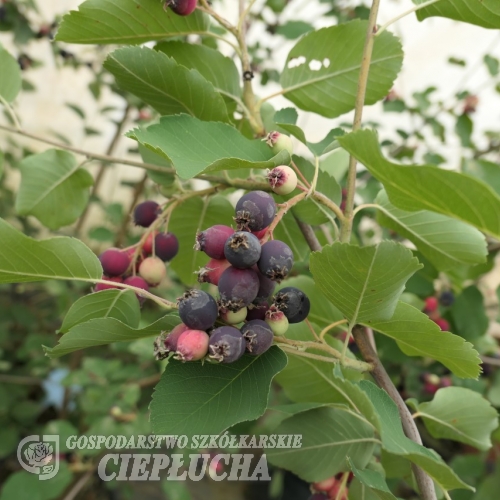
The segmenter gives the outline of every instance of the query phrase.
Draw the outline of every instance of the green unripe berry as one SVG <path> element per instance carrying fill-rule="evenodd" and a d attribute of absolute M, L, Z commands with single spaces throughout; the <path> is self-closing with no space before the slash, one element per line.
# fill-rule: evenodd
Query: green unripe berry
<path fill-rule="evenodd" d="M 276 131 L 271 131 L 267 136 L 265 140 L 267 144 L 271 147 L 273 152 L 275 155 L 279 153 L 284 150 L 288 151 L 291 156 L 293 152 L 293 144 L 291 138 L 288 136 Z"/>

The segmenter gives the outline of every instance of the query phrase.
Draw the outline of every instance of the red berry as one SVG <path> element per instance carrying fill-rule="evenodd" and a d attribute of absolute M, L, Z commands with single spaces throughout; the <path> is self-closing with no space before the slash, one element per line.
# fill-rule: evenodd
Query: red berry
<path fill-rule="evenodd" d="M 341 495 L 339 496 L 340 489 L 341 487 L 341 483 L 340 481 L 336 481 L 332 488 L 328 491 L 328 494 L 330 499 L 339 500 L 348 500 L 348 489 L 349 488 L 345 487 L 344 488 Z"/>
<path fill-rule="evenodd" d="M 124 280 L 124 284 L 132 286 L 136 288 L 139 288 L 143 290 L 148 291 L 149 287 L 147 283 L 142 277 L 138 276 L 130 276 Z M 145 297 L 141 296 L 140 294 L 136 293 L 136 295 L 138 299 L 141 304 L 145 301 Z"/>
<path fill-rule="evenodd" d="M 135 264 L 134 268 L 135 272 L 137 272 L 140 265 L 146 256 L 146 254 L 141 250 L 138 255 Z M 131 263 L 136 251 L 136 247 L 131 247 L 129 248 L 123 250 L 123 251 L 128 257 Z"/>
<path fill-rule="evenodd" d="M 169 7 L 177 14 L 182 16 L 186 16 L 191 14 L 196 9 L 197 5 L 197 0 L 167 0 L 165 5 Z"/>
<path fill-rule="evenodd" d="M 155 238 L 155 255 L 163 261 L 169 261 L 173 259 L 177 254 L 179 249 L 179 243 L 177 237 L 172 233 L 158 233 Z"/>
<path fill-rule="evenodd" d="M 165 265 L 163 261 L 157 257 L 148 257 L 140 264 L 139 271 L 140 276 L 145 279 L 147 283 L 151 286 L 157 286 L 166 276 L 166 269 Z"/>
<path fill-rule="evenodd" d="M 177 345 L 180 335 L 190 329 L 182 323 L 172 329 L 171 332 L 166 335 L 166 332 L 162 332 L 157 338 L 154 343 L 154 347 L 155 357 L 158 361 L 166 358 L 170 352 L 175 352 L 177 349 Z"/>
<path fill-rule="evenodd" d="M 427 312 L 433 312 L 437 310 L 438 306 L 438 300 L 435 296 L 430 296 L 425 299 L 425 309 L 423 309 Z"/>
<path fill-rule="evenodd" d="M 253 234 L 260 240 L 265 236 L 267 232 L 267 228 L 265 228 L 259 231 L 252 231 L 252 235 Z"/>
<path fill-rule="evenodd" d="M 297 176 L 293 169 L 285 165 L 284 165 L 273 168 L 269 173 L 267 177 L 269 184 L 275 193 L 281 195 L 285 195 L 289 194 L 296 189 L 298 181 Z"/>
<path fill-rule="evenodd" d="M 99 257 L 103 270 L 104 274 L 108 276 L 118 276 L 124 273 L 127 269 L 130 263 L 130 259 L 127 254 L 127 253 L 116 248 L 111 248 L 103 252 Z"/>
<path fill-rule="evenodd" d="M 327 492 L 335 485 L 336 481 L 335 475 L 331 477 L 326 479 L 312 484 L 312 488 L 316 491 L 321 492 Z"/>
<path fill-rule="evenodd" d="M 199 330 L 187 330 L 179 336 L 177 343 L 176 358 L 185 361 L 194 361 L 202 359 L 208 352 L 209 337 L 206 332 Z"/>
<path fill-rule="evenodd" d="M 211 259 L 204 268 L 201 269 L 198 274 L 198 282 L 202 283 L 206 282 L 218 286 L 220 277 L 225 270 L 231 266 L 229 262 L 225 259 Z"/>
<path fill-rule="evenodd" d="M 439 327 L 442 331 L 449 331 L 450 326 L 448 322 L 448 321 L 443 318 L 438 318 L 433 320 Z"/>
<path fill-rule="evenodd" d="M 104 290 L 111 289 L 119 289 L 120 287 L 112 285 L 100 283 L 97 283 L 95 287 L 94 286 L 94 291 L 97 292 Z M 115 277 L 110 277 L 103 275 L 101 279 L 103 280 L 110 281 L 117 283 L 123 283 L 123 279 L 119 276 Z"/>
<path fill-rule="evenodd" d="M 214 259 L 225 259 L 224 250 L 225 244 L 228 238 L 234 234 L 234 231 L 231 227 L 223 225 L 215 225 L 201 232 L 197 233 L 194 249 L 199 251 L 200 250 L 204 252 L 210 257 Z"/>
<path fill-rule="evenodd" d="M 430 382 L 426 382 L 424 385 L 424 391 L 428 393 L 429 394 L 434 395 L 437 391 L 439 388 L 439 386 L 431 383 Z"/>
<path fill-rule="evenodd" d="M 154 231 L 149 233 L 147 237 L 142 246 L 142 250 L 146 255 L 150 255 L 152 253 L 153 245 L 153 240 L 158 233 L 157 231 Z"/>
<path fill-rule="evenodd" d="M 149 200 L 141 203 L 135 207 L 133 216 L 135 224 L 139 226 L 145 227 L 149 227 L 156 219 L 159 213 L 160 209 L 159 204 L 153 201 Z"/>

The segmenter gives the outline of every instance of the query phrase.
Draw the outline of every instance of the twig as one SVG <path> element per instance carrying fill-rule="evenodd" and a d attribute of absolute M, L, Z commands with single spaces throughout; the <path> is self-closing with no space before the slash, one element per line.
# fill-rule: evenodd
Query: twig
<path fill-rule="evenodd" d="M 21 128 L 20 122 L 14 110 L 8 102 L 0 95 L 0 103 L 4 106 L 12 120 L 17 130 L 21 130 L 22 126 Z"/>
<path fill-rule="evenodd" d="M 321 331 L 319 336 L 322 341 L 327 333 L 332 329 L 348 322 L 347 321 L 346 319 L 343 319 L 330 324 L 330 325 L 327 326 Z"/>
<path fill-rule="evenodd" d="M 40 379 L 34 377 L 0 374 L 0 383 L 14 384 L 19 385 L 41 385 L 43 381 Z"/>
<path fill-rule="evenodd" d="M 365 42 L 359 76 L 355 107 L 355 113 L 352 128 L 353 132 L 360 129 L 366 93 L 368 79 L 374 42 L 374 36 L 376 29 L 376 23 L 380 2 L 380 0 L 373 0 L 368 22 L 367 32 Z M 345 209 L 344 214 L 346 220 L 342 220 L 340 238 L 342 242 L 349 242 L 352 230 L 354 201 L 354 197 L 356 184 L 357 164 L 357 160 L 351 155 L 349 161 L 349 166 L 347 182 L 347 192 Z"/>
<path fill-rule="evenodd" d="M 63 500 L 74 500 L 87 483 L 92 477 L 94 473 L 97 466 L 97 462 L 92 468 L 92 469 L 87 471 L 75 484 L 64 498 Z"/>
<path fill-rule="evenodd" d="M 363 326 L 357 325 L 352 329 L 353 336 L 365 361 L 373 365 L 372 376 L 380 387 L 384 389 L 396 404 L 400 415 L 404 431 L 407 437 L 418 444 L 422 445 L 422 441 L 416 425 L 409 410 L 378 357 L 377 353 L 373 349 Z M 436 500 L 436 495 L 432 479 L 420 468 L 414 464 L 411 465 L 423 500 Z"/>
<path fill-rule="evenodd" d="M 301 221 L 296 217 L 294 216 L 298 226 L 302 233 L 311 250 L 314 251 L 321 251 L 322 247 L 317 238 L 312 227 L 308 224 Z"/>

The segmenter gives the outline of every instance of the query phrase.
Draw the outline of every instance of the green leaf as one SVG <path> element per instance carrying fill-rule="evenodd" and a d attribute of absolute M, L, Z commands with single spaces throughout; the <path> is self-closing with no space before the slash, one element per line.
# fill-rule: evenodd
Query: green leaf
<path fill-rule="evenodd" d="M 396 404 L 392 400 L 386 392 L 368 381 L 362 381 L 359 385 L 368 395 L 378 414 L 381 425 L 380 435 L 382 440 L 382 446 L 385 451 L 406 458 L 420 467 L 444 490 L 461 489 L 473 489 L 461 480 L 436 452 L 414 442 L 405 436 Z"/>
<path fill-rule="evenodd" d="M 456 375 L 463 378 L 478 378 L 481 371 L 481 359 L 471 343 L 467 342 L 461 337 L 448 332 L 444 332 L 426 315 L 407 303 L 399 302 L 393 315 L 389 320 L 381 321 L 366 322 L 365 325 L 395 340 L 402 351 L 409 356 L 416 356 L 429 357 L 440 362 Z"/>
<path fill-rule="evenodd" d="M 178 16 L 169 9 L 163 10 L 163 2 L 146 0 L 88 0 L 79 5 L 79 11 L 72 11 L 63 17 L 56 36 L 56 41 L 84 44 L 139 44 L 150 41 L 191 34 L 206 35 L 209 31 L 209 21 L 208 16 L 198 10 L 189 16 Z"/>
<path fill-rule="evenodd" d="M 396 500 L 396 498 L 389 489 L 383 475 L 379 472 L 374 470 L 368 469 L 361 470 L 356 467 L 348 457 L 347 462 L 356 479 L 357 479 L 372 492 L 375 496 L 381 500 Z"/>
<path fill-rule="evenodd" d="M 304 34 L 310 32 L 315 28 L 312 25 L 303 21 L 289 21 L 277 27 L 276 33 L 283 36 L 288 39 L 293 40 L 298 38 Z"/>
<path fill-rule="evenodd" d="M 2 70 L 0 73 L 0 96 L 9 103 L 13 102 L 21 89 L 21 71 L 18 63 L 14 57 L 0 44 L 0 67 Z"/>
<path fill-rule="evenodd" d="M 196 70 L 208 81 L 214 86 L 215 90 L 225 96 L 230 98 L 236 102 L 241 103 L 241 92 L 240 78 L 237 67 L 232 59 L 225 56 L 219 51 L 200 44 L 191 44 L 178 41 L 172 41 L 170 42 L 160 43 L 154 48 L 175 59 L 177 63 L 187 68 Z"/>
<path fill-rule="evenodd" d="M 20 164 L 22 179 L 16 201 L 16 211 L 21 215 L 33 215 L 48 228 L 54 230 L 73 223 L 82 213 L 88 202 L 90 193 L 89 189 L 93 184 L 93 178 L 89 172 L 79 167 L 75 157 L 69 152 L 54 149 L 50 149 L 41 153 L 29 156 L 23 159 Z"/>
<path fill-rule="evenodd" d="M 373 428 L 366 422 L 354 415 L 346 409 L 341 407 L 323 407 L 299 413 L 283 421 L 274 432 L 278 434 L 302 434 L 301 448 L 281 449 L 267 449 L 267 457 L 272 464 L 289 470 L 308 482 L 321 481 L 341 471 L 348 470 L 347 457 L 360 468 L 364 468 L 372 456 L 375 444 L 379 441 L 375 438 Z"/>
<path fill-rule="evenodd" d="M 464 223 L 445 216 L 424 210 L 413 212 L 408 212 L 395 207 L 390 203 L 385 191 L 381 191 L 375 201 L 381 206 L 376 218 L 380 224 L 393 230 L 412 241 L 416 246 L 433 264 L 438 269 L 444 271 L 452 268 L 460 263 L 475 264 L 485 262 L 487 253 L 487 246 L 484 236 L 477 230 Z"/>
<path fill-rule="evenodd" d="M 185 113 L 207 121 L 229 121 L 226 106 L 222 97 L 214 88 L 198 71 L 189 69 L 179 64 L 172 58 L 163 53 L 144 47 L 126 47 L 113 51 L 104 62 L 104 67 L 113 74 L 119 87 L 130 92 L 141 99 L 163 115 L 169 115 Z"/>
<path fill-rule="evenodd" d="M 173 314 L 168 314 L 155 322 L 143 328 L 134 328 L 114 318 L 109 317 L 92 319 L 84 323 L 80 323 L 73 327 L 59 339 L 59 344 L 52 348 L 44 347 L 45 354 L 51 358 L 57 358 L 74 351 L 90 347 L 105 345 L 117 342 L 126 342 L 148 337 L 157 336 L 163 331 L 169 331 L 179 324 L 180 320 L 178 316 Z M 153 344 L 151 349 L 153 353 Z"/>
<path fill-rule="evenodd" d="M 423 420 L 428 431 L 436 439 L 449 439 L 467 444 L 484 451 L 492 447 L 490 435 L 498 426 L 498 413 L 483 396 L 472 390 L 460 387 L 448 387 L 439 389 L 436 393 L 432 401 L 422 403 L 414 402 L 413 406 Z"/>
<path fill-rule="evenodd" d="M 169 361 L 160 381 L 156 387 L 150 407 L 152 432 L 164 435 L 186 435 L 190 437 L 196 434 L 218 434 L 234 424 L 260 417 L 266 410 L 271 382 L 274 376 L 286 366 L 286 356 L 278 347 L 272 347 L 266 353 L 257 357 L 246 355 L 235 363 L 225 365 L 199 362 L 183 363 L 173 360 Z"/>
<path fill-rule="evenodd" d="M 77 239 L 66 237 L 58 237 L 40 241 L 34 240 L 15 229 L 4 220 L 0 218 L 0 240 L 2 244 L 0 248 L 0 283 L 17 283 L 41 281 L 51 279 L 89 281 L 101 279 L 102 273 L 102 268 L 98 259 L 89 248 Z"/>
<path fill-rule="evenodd" d="M 499 72 L 500 68 L 500 62 L 497 58 L 492 56 L 488 54 L 486 54 L 483 59 L 484 62 L 487 67 L 489 72 L 491 76 L 497 76 Z"/>
<path fill-rule="evenodd" d="M 140 307 L 137 298 L 132 290 L 117 290 L 110 289 L 84 296 L 77 300 L 71 307 L 65 317 L 59 332 L 64 334 L 78 324 L 97 318 L 114 318 L 121 321 L 133 328 L 138 328 L 140 320 Z"/>
<path fill-rule="evenodd" d="M 455 131 L 459 137 L 461 142 L 461 145 L 466 148 L 472 148 L 473 144 L 471 138 L 473 131 L 474 124 L 472 120 L 468 114 L 464 113 L 457 118 L 455 127 Z"/>
<path fill-rule="evenodd" d="M 383 241 L 379 245 L 360 248 L 354 245 L 336 242 L 332 245 L 326 246 L 319 252 L 312 253 L 310 260 L 310 268 L 316 283 L 325 296 L 341 311 L 351 324 L 362 322 L 388 319 L 393 315 L 399 297 L 404 290 L 404 286 L 409 277 L 422 267 L 409 249 L 399 244 L 393 242 Z"/>
<path fill-rule="evenodd" d="M 477 339 L 486 333 L 489 325 L 489 320 L 485 312 L 484 299 L 482 293 L 474 284 L 462 290 L 456 299 L 451 309 L 451 313 L 454 324 L 457 329 L 457 333 L 466 339 L 472 341 Z"/>
<path fill-rule="evenodd" d="M 330 118 L 334 118 L 354 109 L 360 67 L 368 23 L 364 21 L 356 20 L 347 23 L 318 30 L 305 35 L 294 47 L 289 54 L 281 78 L 284 96 L 300 108 Z M 386 96 L 391 88 L 401 68 L 403 57 L 400 41 L 387 31 L 375 39 L 365 102 L 367 104 L 373 104 Z"/>
<path fill-rule="evenodd" d="M 498 194 L 500 194 L 500 170 L 498 164 L 481 159 L 463 159 L 461 167 L 464 173 L 469 174 L 478 178 L 488 185 Z"/>
<path fill-rule="evenodd" d="M 217 224 L 221 224 L 230 226 L 233 224 L 234 208 L 226 198 L 221 196 L 215 196 L 206 201 L 200 198 L 190 198 L 174 211 L 169 222 L 169 231 L 173 232 L 178 238 L 181 258 L 172 259 L 170 266 L 187 286 L 197 283 L 197 271 L 207 263 L 210 258 L 203 252 L 194 250 L 195 239 L 196 233 Z"/>
<path fill-rule="evenodd" d="M 203 173 L 246 168 L 271 169 L 278 165 L 291 163 L 288 152 L 284 151 L 273 157 L 271 149 L 262 140 L 251 140 L 246 138 L 233 127 L 227 124 L 215 122 L 205 122 L 185 114 L 180 115 L 161 117 L 160 123 L 151 125 L 144 129 L 134 129 L 126 135 L 155 152 L 172 161 L 180 178 L 189 179 Z"/>
<path fill-rule="evenodd" d="M 421 21 L 427 18 L 436 16 L 449 18 L 454 20 L 461 21 L 487 28 L 494 29 L 500 29 L 500 5 L 497 0 L 441 0 L 436 3 L 427 7 L 421 9 L 416 12 L 418 20 Z M 427 0 L 412 0 L 417 4 L 423 3 Z"/>
<path fill-rule="evenodd" d="M 500 237 L 500 198 L 490 187 L 471 176 L 447 170 L 440 169 L 435 166 L 403 166 L 390 162 L 384 158 L 379 147 L 376 133 L 370 130 L 361 130 L 338 138 L 341 145 L 358 160 L 384 185 L 391 203 L 398 208 L 409 211 L 428 210 L 453 217 L 468 223 L 482 231 L 498 238 Z"/>

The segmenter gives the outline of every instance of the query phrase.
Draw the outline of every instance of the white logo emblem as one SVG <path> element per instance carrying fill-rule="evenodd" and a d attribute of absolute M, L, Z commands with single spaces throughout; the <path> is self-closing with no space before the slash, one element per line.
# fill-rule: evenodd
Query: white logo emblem
<path fill-rule="evenodd" d="M 32 435 L 26 437 L 19 443 L 17 451 L 17 457 L 20 464 L 26 471 L 38 475 L 39 480 L 45 480 L 50 479 L 56 475 L 59 469 L 59 435 Z"/>

